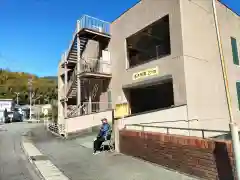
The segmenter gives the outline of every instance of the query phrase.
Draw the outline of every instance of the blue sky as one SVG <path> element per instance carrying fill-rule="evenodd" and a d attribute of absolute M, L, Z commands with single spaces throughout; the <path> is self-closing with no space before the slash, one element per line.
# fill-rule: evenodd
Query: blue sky
<path fill-rule="evenodd" d="M 82 14 L 87 14 L 111 22 L 123 12 L 137 2 L 139 0 L 59 0 L 0 0 L 0 68 L 8 68 L 14 71 L 18 71 L 29 72 L 41 76 L 56 75 L 58 62 L 62 53 L 68 46 L 75 26 L 76 20 L 80 18 Z M 240 0 L 221 0 L 226 4 L 240 14 Z"/>

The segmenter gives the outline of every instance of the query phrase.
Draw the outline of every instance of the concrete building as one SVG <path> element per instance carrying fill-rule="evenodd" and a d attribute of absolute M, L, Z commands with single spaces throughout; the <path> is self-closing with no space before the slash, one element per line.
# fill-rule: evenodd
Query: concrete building
<path fill-rule="evenodd" d="M 13 100 L 11 99 L 0 99 L 0 122 L 1 122 L 3 123 L 5 118 L 4 117 L 4 113 L 5 109 L 9 112 L 13 111 L 12 110 L 13 104 Z"/>
<path fill-rule="evenodd" d="M 62 58 L 59 67 L 59 122 L 68 126 L 69 118 L 75 123 L 75 127 L 90 121 L 87 116 L 79 120 L 85 114 L 90 114 L 94 111 L 99 112 L 113 108 L 120 100 L 127 103 L 130 110 L 129 115 L 122 120 L 121 126 L 128 124 L 145 123 L 158 126 L 164 126 L 224 130 L 228 130 L 229 117 L 227 105 L 222 71 L 212 4 L 212 0 L 164 0 L 160 1 L 154 0 L 142 0 L 135 5 L 110 24 L 92 17 L 84 16 L 77 24 L 77 29 L 69 49 Z M 217 12 L 224 55 L 228 72 L 230 90 L 232 102 L 233 116 L 236 122 L 240 125 L 240 71 L 239 67 L 240 17 L 219 1 L 216 1 Z M 70 105 L 78 107 L 68 115 L 67 109 Z M 198 134 L 188 131 L 176 131 L 172 133 L 189 134 Z M 91 117 L 95 120 L 107 114 L 100 115 L 96 117 Z M 98 124 L 88 123 L 85 127 Z M 99 87 L 94 89 L 95 85 Z"/>

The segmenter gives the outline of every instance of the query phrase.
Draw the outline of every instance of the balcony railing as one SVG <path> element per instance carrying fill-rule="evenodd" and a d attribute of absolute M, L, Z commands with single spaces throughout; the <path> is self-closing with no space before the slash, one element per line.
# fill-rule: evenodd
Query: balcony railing
<path fill-rule="evenodd" d="M 81 69 L 80 73 L 94 73 L 98 74 L 111 75 L 111 63 L 108 61 L 107 61 L 100 59 L 88 58 L 84 58 L 86 59 L 82 59 L 80 67 L 81 67 Z M 75 81 L 76 76 L 78 72 L 77 71 L 77 65 L 76 65 L 70 78 L 70 79 L 67 84 L 67 91 L 68 93 L 70 89 Z"/>
<path fill-rule="evenodd" d="M 68 107 L 68 118 L 71 118 L 76 117 L 81 115 L 85 115 L 93 113 L 97 113 L 103 111 L 109 110 L 112 109 L 112 103 L 108 102 L 91 102 L 91 104 L 88 102 L 82 102 L 84 103 L 80 106 L 75 105 L 71 106 Z"/>
<path fill-rule="evenodd" d="M 83 29 L 83 28 L 90 29 L 101 33 L 108 34 L 109 36 L 110 32 L 110 23 L 93 17 L 87 15 L 83 15 L 81 19 L 78 22 L 78 30 Z"/>
<path fill-rule="evenodd" d="M 83 105 L 83 112 L 84 116 L 86 114 L 97 113 L 99 112 L 108 110 L 112 108 L 112 104 L 109 102 L 94 102 L 88 103 L 90 102 L 84 102 Z"/>
<path fill-rule="evenodd" d="M 109 74 L 110 76 L 111 72 L 111 66 L 110 62 L 102 60 L 103 59 L 86 58 L 88 59 L 83 59 L 81 66 L 81 72 L 96 73 L 105 74 Z"/>

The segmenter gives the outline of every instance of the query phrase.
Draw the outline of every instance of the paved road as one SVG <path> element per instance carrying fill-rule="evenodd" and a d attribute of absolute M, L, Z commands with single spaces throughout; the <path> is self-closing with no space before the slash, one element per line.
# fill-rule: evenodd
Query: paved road
<path fill-rule="evenodd" d="M 32 128 L 37 126 L 36 124 L 18 123 L 11 123 L 13 124 L 8 124 L 0 125 L 0 180 L 39 180 L 39 179 L 31 165 L 30 165 L 23 152 L 21 146 L 21 136 Z"/>
<path fill-rule="evenodd" d="M 43 128 L 39 126 L 39 127 L 32 129 L 31 137 L 37 148 L 45 155 L 49 158 L 52 163 L 56 166 L 68 177 L 72 180 L 197 180 L 194 178 L 189 177 L 180 174 L 176 172 L 167 170 L 159 166 L 149 163 L 127 156 L 120 154 L 111 153 L 107 152 L 96 155 L 97 156 L 92 155 L 92 140 L 97 134 L 90 135 L 69 140 L 63 140 L 59 138 L 54 137 Z"/>

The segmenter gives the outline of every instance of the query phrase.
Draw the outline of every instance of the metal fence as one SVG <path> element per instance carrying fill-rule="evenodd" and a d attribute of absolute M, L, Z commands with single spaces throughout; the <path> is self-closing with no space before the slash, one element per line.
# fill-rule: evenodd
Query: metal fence
<path fill-rule="evenodd" d="M 82 102 L 84 103 L 80 106 L 73 106 L 75 107 L 70 110 L 69 109 L 68 118 L 78 117 L 77 116 L 83 115 L 87 115 L 93 113 L 97 113 L 103 111 L 111 110 L 112 108 L 112 103 L 108 102 Z"/>
<path fill-rule="evenodd" d="M 169 134 L 175 134 L 170 132 L 173 130 L 185 131 L 192 132 L 200 132 L 202 138 L 206 138 L 207 136 L 204 134 L 208 133 L 212 133 L 229 134 L 230 132 L 231 131 L 217 130 L 202 129 L 192 128 L 184 128 L 176 127 L 160 126 L 147 125 L 139 124 L 126 124 L 125 127 L 125 129 L 131 129 L 131 127 L 138 127 L 135 129 L 142 131 L 148 131 L 145 129 L 150 128 L 154 128 L 163 130 L 164 133 Z M 213 138 L 217 137 L 215 136 L 211 137 Z"/>
<path fill-rule="evenodd" d="M 79 21 L 78 19 L 78 30 L 85 28 L 88 29 L 94 30 L 101 33 L 110 34 L 110 23 L 87 15 L 83 15 Z"/>
<path fill-rule="evenodd" d="M 111 74 L 111 64 L 108 62 L 101 59 L 93 58 L 85 58 L 87 59 L 82 59 L 84 60 L 80 63 L 82 64 L 81 67 L 81 72 L 97 73 L 110 74 Z"/>

